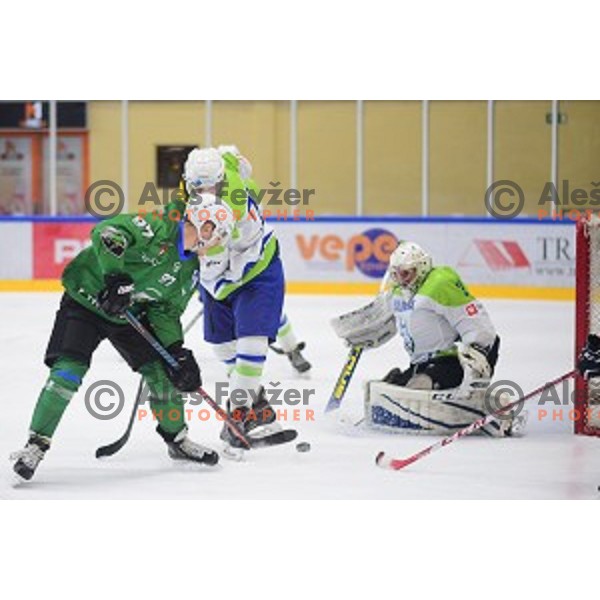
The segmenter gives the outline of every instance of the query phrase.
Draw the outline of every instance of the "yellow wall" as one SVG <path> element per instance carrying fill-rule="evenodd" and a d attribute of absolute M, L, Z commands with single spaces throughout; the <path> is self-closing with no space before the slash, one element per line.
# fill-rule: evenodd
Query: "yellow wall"
<path fill-rule="evenodd" d="M 107 179 L 122 185 L 121 174 L 121 102 L 117 101 L 88 102 L 88 116 L 90 159 L 90 182 Z"/>
<path fill-rule="evenodd" d="M 551 126 L 546 123 L 546 115 L 551 112 L 551 101 L 497 101 L 495 111 L 495 147 L 494 180 L 514 180 L 523 190 L 525 197 L 525 205 L 522 215 L 537 216 L 538 200 L 546 182 L 551 178 Z"/>
<path fill-rule="evenodd" d="M 481 215 L 484 211 L 484 200 L 486 179 L 487 102 L 477 101 L 436 101 L 430 103 L 429 137 L 430 141 L 429 170 L 430 213 L 434 215 L 462 214 L 473 215 Z"/>
<path fill-rule="evenodd" d="M 585 189 L 588 193 L 594 188 L 593 182 L 600 182 L 600 101 L 560 101 L 558 110 L 566 116 L 566 123 L 559 125 L 559 163 L 558 176 L 559 180 L 568 179 L 570 190 L 577 188 Z M 575 206 L 570 200 L 566 206 Z M 594 210 L 599 210 L 597 205 Z"/>
<path fill-rule="evenodd" d="M 421 101 L 366 101 L 364 107 L 364 214 L 421 214 Z M 430 214 L 484 214 L 483 199 L 486 187 L 487 101 L 431 101 L 430 106 Z M 319 214 L 354 214 L 356 200 L 356 103 L 349 101 L 299 101 L 298 106 L 297 187 L 317 190 L 309 206 Z M 256 180 L 265 188 L 278 181 L 283 188 L 290 187 L 290 105 L 283 101 L 214 101 L 213 106 L 213 144 L 234 143 L 251 159 Z M 549 180 L 551 128 L 545 117 L 552 110 L 550 101 L 497 101 L 495 105 L 495 149 L 494 178 L 515 180 L 526 194 L 526 213 L 536 215 L 543 184 Z M 156 145 L 202 145 L 205 138 L 205 105 L 204 101 L 166 102 L 129 102 L 129 187 L 130 209 L 134 210 L 146 181 L 154 182 L 156 173 Z M 573 187 L 591 188 L 591 182 L 600 179 L 597 169 L 600 159 L 600 101 L 560 101 L 560 111 L 566 115 L 566 122 L 559 126 L 559 178 L 570 178 Z M 90 155 L 90 180 L 111 179 L 121 183 L 121 102 L 94 101 L 89 103 Z"/>
<path fill-rule="evenodd" d="M 213 105 L 213 145 L 234 144 L 249 158 L 253 166 L 253 176 L 261 186 L 270 187 L 279 181 L 279 187 L 286 188 L 290 186 L 289 175 L 289 143 L 289 102 L 275 101 L 257 101 L 253 102 L 235 101 L 215 101 Z"/>
<path fill-rule="evenodd" d="M 356 206 L 356 103 L 349 101 L 303 101 L 298 103 L 298 186 L 302 189 L 314 189 L 315 191 L 310 207 L 317 214 L 353 214 Z"/>
<path fill-rule="evenodd" d="M 394 214 L 413 215 L 421 213 L 421 154 L 422 150 L 421 101 L 371 101 L 364 103 L 364 200 L 365 214 L 370 215 Z"/>
<path fill-rule="evenodd" d="M 204 142 L 205 102 L 188 101 L 184 102 L 160 102 L 136 101 L 129 103 L 129 205 L 131 210 L 135 210 L 144 188 L 146 182 L 156 183 L 156 147 L 160 145 L 200 145 Z"/>

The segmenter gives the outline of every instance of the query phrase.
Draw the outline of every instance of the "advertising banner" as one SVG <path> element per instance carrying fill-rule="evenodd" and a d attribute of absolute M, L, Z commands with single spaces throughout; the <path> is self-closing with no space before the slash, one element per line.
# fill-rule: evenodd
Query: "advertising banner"
<path fill-rule="evenodd" d="M 1 135 L 0 140 L 0 215 L 19 215 L 32 214 L 32 204 L 31 199 L 33 195 L 32 184 L 32 139 L 28 137 Z"/>
<path fill-rule="evenodd" d="M 33 274 L 34 278 L 51 279 L 59 279 L 64 268 L 79 252 L 90 244 L 90 233 L 95 223 L 85 222 L 81 223 L 75 222 L 45 222 L 33 224 Z"/>
<path fill-rule="evenodd" d="M 81 215 L 85 213 L 85 207 L 83 199 L 84 195 L 84 134 L 73 135 L 58 135 L 57 144 L 57 171 L 56 178 L 57 200 L 57 215 Z M 50 162 L 49 153 L 49 139 L 44 137 L 43 146 L 43 164 L 44 168 L 43 181 L 43 193 L 44 205 L 46 212 L 50 212 L 50 190 L 49 167 Z"/>
<path fill-rule="evenodd" d="M 514 223 L 453 221 L 439 222 L 363 221 L 357 220 L 337 222 L 318 221 L 313 223 L 275 223 L 274 227 L 279 238 L 288 281 L 339 282 L 374 282 L 382 276 L 391 253 L 399 240 L 405 239 L 417 242 L 432 255 L 435 264 L 452 266 L 458 270 L 467 282 L 475 284 L 493 284 L 550 287 L 570 287 L 574 286 L 575 260 L 575 225 L 556 224 Z"/>
<path fill-rule="evenodd" d="M 377 285 L 385 272 L 390 255 L 400 239 L 414 240 L 432 254 L 434 264 L 451 266 L 457 269 L 467 284 L 475 286 L 503 286 L 517 289 L 554 288 L 573 288 L 575 281 L 575 229 L 574 224 L 510 223 L 458 220 L 421 221 L 342 219 L 311 222 L 271 222 L 278 236 L 287 281 L 295 291 L 345 292 L 366 289 L 363 284 Z M 63 268 L 78 252 L 89 244 L 89 234 L 95 222 L 90 221 L 66 220 L 11 223 L 0 219 L 0 251 L 4 258 L 0 271 L 0 279 L 60 278 Z"/>

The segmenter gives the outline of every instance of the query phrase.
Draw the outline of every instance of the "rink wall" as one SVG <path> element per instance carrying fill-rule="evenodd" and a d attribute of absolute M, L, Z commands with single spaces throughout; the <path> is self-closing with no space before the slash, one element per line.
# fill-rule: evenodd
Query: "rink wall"
<path fill-rule="evenodd" d="M 389 254 L 401 239 L 412 239 L 430 251 L 436 264 L 445 264 L 456 268 L 476 295 L 486 297 L 557 299 L 568 300 L 574 298 L 575 254 L 575 228 L 573 222 L 556 222 L 527 219 L 504 221 L 488 218 L 317 217 L 313 220 L 269 220 L 279 238 L 289 292 L 327 294 L 374 293 L 385 270 Z M 89 243 L 89 234 L 96 221 L 92 218 L 0 217 L 0 291 L 61 290 L 59 279 L 64 266 Z"/>

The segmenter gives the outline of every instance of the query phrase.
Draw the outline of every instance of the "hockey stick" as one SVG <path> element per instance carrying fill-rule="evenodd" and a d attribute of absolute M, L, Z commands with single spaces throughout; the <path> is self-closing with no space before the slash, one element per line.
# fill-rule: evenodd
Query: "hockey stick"
<path fill-rule="evenodd" d="M 349 385 L 352 376 L 355 370 L 363 350 L 363 346 L 352 346 L 347 359 L 337 380 L 332 393 L 325 408 L 326 413 L 339 408 L 344 395 Z"/>
<path fill-rule="evenodd" d="M 179 369 L 179 364 L 171 355 L 144 326 L 130 311 L 125 311 L 125 316 L 127 320 L 131 325 L 153 348 L 170 367 L 174 369 Z M 231 430 L 232 434 L 242 442 L 247 449 L 251 448 L 251 444 L 244 434 L 239 430 L 234 421 L 227 412 L 222 409 L 201 386 L 197 391 L 205 402 L 206 401 Z"/>
<path fill-rule="evenodd" d="M 97 448 L 95 455 L 97 459 L 113 455 L 123 448 L 130 437 L 137 410 L 141 400 L 144 387 L 144 381 L 141 377 L 133 407 L 133 408 L 126 430 L 120 438 L 110 444 Z M 202 306 L 199 311 L 186 326 L 183 331 L 184 335 L 193 327 L 203 314 L 204 310 Z"/>
<path fill-rule="evenodd" d="M 573 370 L 549 382 L 548 382 L 537 388 L 525 396 L 488 415 L 477 420 L 468 426 L 411 456 L 405 459 L 387 458 L 382 450 L 376 457 L 376 464 L 381 467 L 396 470 L 400 470 L 424 457 L 464 436 L 468 435 L 495 420 L 497 416 L 507 412 L 519 404 L 541 393 L 548 388 L 574 376 L 578 371 Z"/>

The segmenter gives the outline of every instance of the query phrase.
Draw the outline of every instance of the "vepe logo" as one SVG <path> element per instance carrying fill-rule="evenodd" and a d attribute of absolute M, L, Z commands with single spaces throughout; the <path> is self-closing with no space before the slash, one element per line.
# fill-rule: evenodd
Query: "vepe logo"
<path fill-rule="evenodd" d="M 514 269 L 531 268 L 531 263 L 518 243 L 514 241 L 498 240 L 486 240 L 476 239 L 469 247 L 457 265 L 460 267 L 475 266 L 481 266 L 481 261 L 478 263 L 472 260 L 474 244 L 477 254 L 492 271 L 500 271 Z"/>
<path fill-rule="evenodd" d="M 301 234 L 296 236 L 296 242 L 301 255 L 307 262 L 318 261 L 329 263 L 343 262 L 343 268 L 347 271 L 352 271 L 356 268 L 366 276 L 374 278 L 382 278 L 387 268 L 390 255 L 397 246 L 398 241 L 394 234 L 384 229 L 374 228 L 345 239 L 336 234 L 318 235 L 313 235 L 307 238 Z"/>

